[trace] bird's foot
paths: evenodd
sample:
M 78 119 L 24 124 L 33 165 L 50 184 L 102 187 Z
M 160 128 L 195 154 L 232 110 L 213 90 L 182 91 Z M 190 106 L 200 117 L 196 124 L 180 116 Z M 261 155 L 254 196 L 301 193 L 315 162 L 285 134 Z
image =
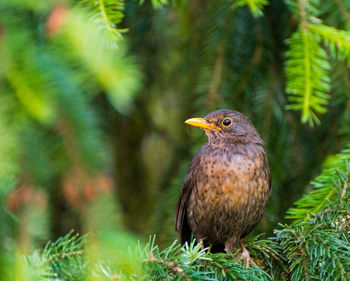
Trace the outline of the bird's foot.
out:
M 250 264 L 254 264 L 252 265 L 257 266 L 253 259 L 251 258 L 249 253 L 247 249 L 246 249 L 244 245 L 240 240 L 240 244 L 242 252 L 242 253 L 237 256 L 237 258 L 244 259 L 246 263 L 246 267 L 249 267 Z

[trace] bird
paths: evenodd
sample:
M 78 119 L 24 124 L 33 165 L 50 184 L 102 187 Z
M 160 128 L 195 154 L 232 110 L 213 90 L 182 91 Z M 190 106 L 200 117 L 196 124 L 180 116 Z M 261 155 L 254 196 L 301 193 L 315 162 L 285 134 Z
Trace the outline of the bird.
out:
M 208 138 L 208 142 L 197 151 L 190 164 L 182 188 L 176 209 L 174 223 L 181 244 L 190 243 L 192 236 L 200 243 L 202 248 L 209 246 L 231 254 L 239 245 L 243 253 L 237 257 L 246 260 L 246 266 L 254 263 L 241 239 L 251 232 L 261 219 L 271 192 L 271 175 L 266 154 L 264 148 L 264 143 L 250 120 L 243 114 L 237 111 L 226 109 L 211 112 L 203 118 L 192 118 L 185 121 L 185 123 L 203 129 Z

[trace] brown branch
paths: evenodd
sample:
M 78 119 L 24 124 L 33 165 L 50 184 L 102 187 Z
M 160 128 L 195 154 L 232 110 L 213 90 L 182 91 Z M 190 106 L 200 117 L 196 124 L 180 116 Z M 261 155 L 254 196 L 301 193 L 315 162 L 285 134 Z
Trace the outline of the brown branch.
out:
M 219 88 L 220 84 L 222 80 L 222 75 L 224 67 L 225 60 L 226 46 L 226 40 L 222 40 L 218 43 L 216 52 L 217 54 L 213 71 L 212 79 L 210 85 L 206 100 L 206 104 L 209 106 L 214 105 L 212 104 L 216 102 L 220 99 Z M 227 37 L 229 36 L 229 32 L 231 25 L 231 19 L 232 17 L 227 15 L 225 21 L 223 28 L 223 34 Z
M 308 267 L 306 258 L 307 254 L 307 251 L 305 246 L 304 244 L 302 248 L 301 248 L 299 252 L 301 257 L 304 271 L 304 275 L 308 281 L 310 279 L 310 275 L 308 271 Z M 297 238 L 301 239 L 300 237 Z
M 218 101 L 219 99 L 219 93 L 218 91 L 219 87 L 222 77 L 223 68 L 225 53 L 225 46 L 223 43 L 219 43 L 217 47 L 217 56 L 213 72 L 212 80 L 210 85 L 210 89 L 207 96 L 206 102 L 209 106 L 210 105 Z
M 303 29 L 307 29 L 308 27 L 307 17 L 306 6 L 306 1 L 304 0 L 299 0 L 298 3 L 299 12 L 301 17 L 300 28 Z
M 267 95 L 266 93 L 264 104 L 265 108 L 265 112 L 263 128 L 262 134 L 263 132 L 263 138 L 265 142 L 265 143 L 269 143 L 270 134 L 272 119 L 273 110 L 272 109 L 272 103 L 273 97 L 276 92 L 276 88 L 278 87 L 279 80 L 276 74 L 275 68 L 273 64 L 269 64 L 268 70 L 272 78 L 268 88 Z
M 346 7 L 343 2 L 342 0 L 334 0 L 339 9 L 345 20 L 349 23 L 350 23 L 350 15 L 346 8 Z
M 164 260 L 160 259 L 158 259 L 152 254 L 150 254 L 148 259 L 145 259 L 142 261 L 147 262 L 153 262 L 164 265 L 174 274 L 177 275 L 179 275 L 186 280 L 190 281 L 191 279 L 187 277 L 185 273 L 181 267 L 177 264 L 173 262 L 168 262 Z
M 264 247 L 260 247 L 261 249 L 267 252 L 276 260 L 280 261 L 282 263 L 284 262 L 270 250 Z
M 65 117 L 63 113 L 61 113 L 56 124 L 56 128 L 64 143 L 68 155 L 72 162 L 74 166 L 75 167 L 79 167 L 83 161 L 81 161 L 81 158 L 79 146 L 75 136 L 75 132 L 74 131 L 71 123 L 68 118 Z
M 57 259 L 62 259 L 66 257 L 81 255 L 83 254 L 83 251 L 81 250 L 77 251 L 74 251 L 66 253 L 59 253 L 51 257 L 47 260 L 48 263 L 52 262 Z
M 270 254 L 275 260 L 279 261 L 281 266 L 282 266 L 283 269 L 285 274 L 291 275 L 291 273 L 288 267 L 286 267 L 284 261 L 281 259 L 275 254 L 270 250 L 266 248 L 261 246 L 260 248 L 260 246 L 258 247 Z M 286 280 L 285 277 L 284 280 Z
M 214 261 L 211 263 L 205 262 L 207 261 L 200 260 L 200 263 L 206 267 L 208 268 L 210 267 L 214 267 L 219 270 L 222 271 L 224 271 L 227 276 L 230 276 L 230 271 L 227 267 L 223 266 L 222 266 L 216 262 Z
M 349 182 L 345 181 L 343 186 L 340 198 L 342 199 L 345 195 L 347 190 L 348 184 L 348 183 Z
M 348 68 L 347 63 L 343 63 L 342 68 L 344 72 L 343 78 L 344 78 L 345 87 L 346 89 L 347 95 L 349 98 L 345 103 L 346 109 L 350 109 L 350 84 L 349 72 Z
M 336 263 L 342 272 L 342 277 L 341 277 L 342 279 L 340 280 L 345 280 L 343 279 L 344 275 L 346 277 L 348 273 L 345 269 L 342 263 L 334 252 L 335 251 L 331 250 L 329 251 L 331 255 L 333 260 L 335 260 Z M 330 247 L 321 240 L 317 238 L 315 239 L 326 248 L 328 248 Z
M 256 46 L 252 55 L 250 63 L 248 67 L 246 68 L 245 72 L 242 76 L 236 88 L 236 92 L 235 97 L 239 97 L 240 96 L 240 92 L 243 91 L 243 90 L 253 74 L 256 67 L 259 63 L 262 57 L 264 47 L 263 44 L 263 40 L 262 29 L 259 23 L 255 24 L 256 45 Z

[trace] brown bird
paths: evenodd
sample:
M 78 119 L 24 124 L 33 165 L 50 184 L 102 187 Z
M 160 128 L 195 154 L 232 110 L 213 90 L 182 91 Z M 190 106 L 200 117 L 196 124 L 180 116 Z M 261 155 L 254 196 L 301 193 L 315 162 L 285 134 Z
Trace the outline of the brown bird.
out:
M 182 188 L 175 215 L 175 229 L 179 235 L 180 244 L 191 241 L 191 235 L 204 246 L 212 245 L 212 250 L 221 248 L 230 254 L 240 243 L 242 250 L 240 257 L 246 259 L 246 265 L 253 263 L 241 240 L 245 236 L 257 225 L 263 214 L 271 189 L 271 176 L 265 152 L 263 148 L 263 142 L 255 128 L 246 116 L 239 112 L 231 110 L 220 110 L 209 113 L 205 118 L 194 118 L 186 120 L 185 123 L 204 129 L 208 139 L 208 143 L 201 147 L 192 160 Z

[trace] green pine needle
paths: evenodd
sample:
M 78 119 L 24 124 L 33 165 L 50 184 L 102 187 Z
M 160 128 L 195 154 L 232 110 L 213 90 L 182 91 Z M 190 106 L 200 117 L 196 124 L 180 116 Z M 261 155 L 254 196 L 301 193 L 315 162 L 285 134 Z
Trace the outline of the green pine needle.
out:
M 300 200 L 295 203 L 296 207 L 288 210 L 286 217 L 294 220 L 297 222 L 310 219 L 310 215 L 314 214 L 325 209 L 327 205 L 337 197 L 343 197 L 349 193 L 350 188 L 348 188 L 350 175 L 350 145 L 349 147 L 340 152 L 331 163 L 329 168 L 324 169 L 322 173 L 313 181 L 311 183 L 313 190 L 309 193 L 303 196 Z
M 320 46 L 316 38 L 307 28 L 296 31 L 288 41 L 289 49 L 286 54 L 287 58 L 286 66 L 287 86 L 288 99 L 290 103 L 286 108 L 290 109 L 303 111 L 301 119 L 303 123 L 307 122 L 312 126 L 319 123 L 317 113 L 322 114 L 326 112 L 329 97 L 328 93 L 330 89 L 330 82 L 329 73 L 330 67 L 327 54 Z
M 118 28 L 118 26 L 121 22 L 124 16 L 123 12 L 124 10 L 124 1 L 120 0 L 100 0 L 96 1 L 88 0 L 82 0 L 81 2 L 92 9 L 94 15 L 92 16 L 91 21 L 99 25 L 101 28 L 106 30 L 111 38 L 113 38 L 116 42 L 122 38 L 122 33 L 128 32 L 126 28 Z
M 320 24 L 310 24 L 310 29 L 313 33 L 317 35 L 319 40 L 325 43 L 329 50 L 332 56 L 341 60 L 350 60 L 350 32 L 344 30 L 340 30 L 333 27 Z
M 240 1 L 236 1 L 232 6 L 233 9 L 237 7 L 239 7 L 247 5 L 249 8 L 251 12 L 254 17 L 258 17 L 263 15 L 263 11 L 264 6 L 268 5 L 269 1 L 267 0 L 238 0 Z

